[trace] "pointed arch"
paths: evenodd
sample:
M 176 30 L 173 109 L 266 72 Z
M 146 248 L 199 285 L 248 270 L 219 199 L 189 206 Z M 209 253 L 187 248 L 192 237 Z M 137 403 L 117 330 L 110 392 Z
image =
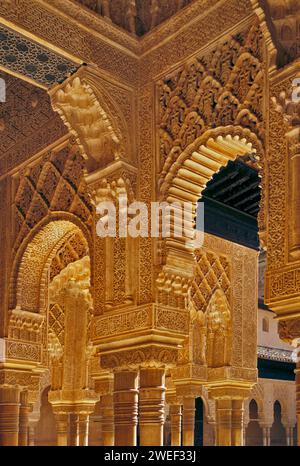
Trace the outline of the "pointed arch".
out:
M 248 129 L 237 126 L 231 125 L 209 130 L 197 139 L 185 150 L 180 153 L 176 160 L 166 160 L 165 170 L 166 176 L 161 180 L 160 191 L 160 201 L 183 203 L 188 202 L 192 204 L 192 215 L 185 225 L 185 236 L 175 239 L 171 237 L 166 239 L 167 250 L 174 246 L 179 247 L 184 251 L 192 253 L 194 249 L 193 241 L 194 235 L 194 217 L 201 194 L 209 179 L 230 161 L 234 161 L 239 157 L 251 159 L 259 170 L 262 178 L 262 195 L 259 218 L 259 227 L 261 240 L 265 229 L 265 218 L 264 214 L 266 199 L 264 188 L 266 183 L 264 161 L 264 151 L 261 143 L 257 136 Z
M 11 308 L 16 307 L 23 310 L 36 313 L 45 311 L 47 304 L 47 295 L 46 288 L 50 266 L 57 253 L 62 246 L 75 232 L 79 233 L 87 248 L 91 246 L 91 238 L 86 226 L 79 221 L 74 215 L 65 213 L 63 215 L 58 213 L 53 213 L 42 220 L 32 231 L 28 236 L 19 250 L 14 262 L 12 278 L 11 293 Z

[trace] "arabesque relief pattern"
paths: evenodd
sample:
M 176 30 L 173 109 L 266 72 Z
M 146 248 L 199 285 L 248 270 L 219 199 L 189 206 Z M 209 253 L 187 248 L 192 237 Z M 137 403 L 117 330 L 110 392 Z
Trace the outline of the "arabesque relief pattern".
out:
M 93 211 L 87 191 L 86 185 L 83 178 L 83 172 L 84 162 L 74 141 L 70 140 L 61 148 L 55 149 L 46 153 L 36 162 L 19 173 L 18 179 L 16 179 L 15 212 L 16 216 L 15 229 L 15 250 L 18 249 L 25 238 L 38 223 L 51 212 L 68 212 L 76 216 L 89 227 L 91 227 Z
M 264 70 L 265 62 L 263 42 L 263 36 L 258 25 L 253 25 L 250 29 L 229 37 L 225 42 L 221 42 L 214 50 L 206 55 L 197 57 L 187 63 L 178 71 L 165 77 L 163 81 L 159 83 L 160 149 L 159 175 L 161 185 L 167 178 L 171 167 L 185 150 L 211 128 L 226 127 L 232 125 L 249 130 L 256 135 L 259 142 L 263 145 L 265 136 L 263 106 L 264 102 Z M 263 197 L 262 204 L 260 226 L 262 232 L 265 227 L 265 221 L 262 216 L 264 201 Z M 263 153 L 259 153 L 260 159 L 263 168 Z

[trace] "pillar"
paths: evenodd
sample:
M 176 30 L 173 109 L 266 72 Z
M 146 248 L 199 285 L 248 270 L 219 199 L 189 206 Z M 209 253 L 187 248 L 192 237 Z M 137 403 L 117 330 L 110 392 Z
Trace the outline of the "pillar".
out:
M 217 399 L 216 402 L 216 442 L 217 446 L 230 446 L 232 441 L 231 436 L 232 436 L 231 427 L 231 418 L 232 404 L 231 399 Z
M 192 397 L 184 397 L 183 400 L 183 446 L 194 446 L 194 439 L 195 419 L 195 399 Z
M 78 414 L 75 413 L 71 413 L 69 417 L 69 445 L 72 446 L 78 446 L 79 442 L 78 437 Z
M 69 417 L 67 413 L 56 413 L 55 416 L 56 420 L 57 436 L 57 446 L 67 446 L 68 440 L 68 417 Z
M 293 427 L 289 426 L 285 426 L 286 436 L 286 442 L 287 446 L 293 446 Z
M 114 413 L 115 435 L 115 446 L 136 446 L 137 440 L 138 408 L 138 373 L 133 371 L 124 371 L 115 373 L 114 380 Z
M 90 446 L 94 446 L 103 445 L 102 438 L 102 426 L 101 405 L 99 400 L 95 405 L 95 408 L 89 419 L 89 444 Z
M 171 446 L 181 446 L 181 430 L 182 414 L 182 410 L 181 405 L 177 404 L 179 405 L 171 405 L 170 408 L 171 430 Z
M 140 446 L 163 446 L 163 440 L 164 409 L 165 405 L 165 369 L 140 369 L 140 392 L 139 396 L 140 416 Z
M 103 395 L 100 402 L 101 406 L 102 430 L 102 438 L 103 446 L 114 446 L 114 418 L 113 399 L 113 395 Z
M 264 426 L 262 427 L 263 433 L 263 446 L 270 446 L 270 433 L 271 427 L 269 426 Z
M 78 416 L 77 420 L 78 426 L 78 441 L 77 445 L 80 446 L 88 446 L 89 430 L 89 414 L 87 413 L 80 413 Z
M 231 427 L 232 431 L 231 440 L 231 446 L 244 446 L 244 421 L 244 403 L 242 399 L 232 399 L 232 408 Z
M 30 422 L 28 428 L 28 446 L 35 446 L 35 429 L 36 423 L 34 423 Z
M 28 392 L 24 391 L 23 390 L 20 394 L 20 399 L 19 420 L 19 445 L 22 446 L 27 446 L 28 444 L 29 417 L 30 407 L 28 404 Z
M 19 420 L 20 398 L 20 390 L 12 386 L 7 386 L 3 385 L 5 386 L 0 387 L 0 446 L 18 446 L 19 428 Z

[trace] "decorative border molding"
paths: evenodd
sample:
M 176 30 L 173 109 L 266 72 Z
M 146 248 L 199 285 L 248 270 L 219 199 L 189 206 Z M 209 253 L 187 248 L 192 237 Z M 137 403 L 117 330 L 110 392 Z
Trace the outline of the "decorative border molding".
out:
M 259 358 L 269 360 L 279 361 L 291 363 L 295 363 L 295 361 L 293 358 L 293 351 L 286 350 L 275 348 L 271 348 L 262 346 L 258 346 L 258 350 L 257 353 Z
M 32 41 L 20 34 L 16 30 L 12 30 L 0 24 L 0 52 L 1 60 L 0 65 L 7 69 L 13 74 L 24 75 L 32 81 L 45 88 L 50 88 L 53 84 L 58 83 L 63 81 L 77 70 L 79 65 L 61 56 L 38 43 Z
M 139 331 L 151 329 L 164 330 L 181 334 L 186 335 L 189 329 L 189 316 L 188 312 L 184 313 L 174 309 L 170 309 L 154 305 L 148 305 L 133 309 L 132 308 L 123 310 L 118 313 L 115 310 L 98 317 L 95 317 L 94 328 L 94 338 L 99 339 L 110 337 L 115 337 L 119 335 L 128 334 L 134 331 Z
M 25 342 L 21 342 L 17 340 L 11 340 L 6 340 L 6 358 L 11 359 L 24 360 L 32 362 L 41 362 L 41 345 L 32 343 Z

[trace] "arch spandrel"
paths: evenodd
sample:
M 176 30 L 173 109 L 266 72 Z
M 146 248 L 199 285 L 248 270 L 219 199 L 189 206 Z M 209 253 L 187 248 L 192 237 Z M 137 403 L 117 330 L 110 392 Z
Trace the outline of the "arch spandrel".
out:
M 264 140 L 265 111 L 264 102 L 265 80 L 263 79 L 267 68 L 264 38 L 260 23 L 257 18 L 252 24 L 245 27 L 237 34 L 232 34 L 218 43 L 214 48 L 187 61 L 157 83 L 157 89 L 159 116 L 159 157 L 157 168 L 159 178 L 158 189 L 159 200 L 192 202 L 196 212 L 196 204 L 208 180 L 223 166 L 230 160 L 255 153 L 262 161 L 257 166 L 261 169 L 263 190 L 261 206 L 265 205 L 265 197 Z M 265 230 L 265 221 L 262 207 L 260 215 L 260 233 Z

